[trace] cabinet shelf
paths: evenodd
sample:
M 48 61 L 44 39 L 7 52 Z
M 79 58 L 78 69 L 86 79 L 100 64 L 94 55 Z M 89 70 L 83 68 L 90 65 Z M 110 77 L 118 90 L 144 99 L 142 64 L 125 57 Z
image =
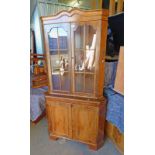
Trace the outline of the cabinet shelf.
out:
M 89 50 L 85 48 L 75 48 L 76 53 L 78 51 L 84 51 Z M 94 49 L 89 49 L 91 50 L 96 50 Z
M 50 49 L 50 53 L 52 51 L 67 51 L 69 49 Z
M 94 72 L 90 72 L 80 71 L 76 71 L 73 73 L 78 74 L 89 74 L 94 75 L 95 73 Z
M 61 74 L 61 71 L 54 71 L 53 70 L 52 75 L 57 75 Z M 66 73 L 69 73 L 69 71 L 63 71 L 64 75 Z
M 82 48 L 75 48 L 75 51 L 81 50 L 81 51 L 86 49 Z

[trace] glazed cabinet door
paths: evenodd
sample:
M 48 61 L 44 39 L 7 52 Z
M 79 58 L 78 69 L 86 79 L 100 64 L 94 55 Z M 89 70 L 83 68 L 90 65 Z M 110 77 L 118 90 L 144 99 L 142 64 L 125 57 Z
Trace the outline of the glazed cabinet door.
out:
M 72 72 L 73 78 L 73 92 L 77 94 L 85 94 L 91 96 L 95 96 L 96 86 L 96 76 L 98 63 L 98 59 L 100 50 L 99 46 L 100 34 L 100 25 L 98 21 L 93 21 L 89 22 L 73 23 L 71 25 L 72 50 L 72 62 L 73 74 Z
M 98 111 L 97 107 L 95 107 L 84 105 L 73 105 L 72 108 L 72 133 L 73 139 L 80 140 L 78 141 L 83 141 L 89 143 L 95 143 L 97 139 L 98 119 Z
M 47 113 L 48 111 L 47 115 L 49 127 L 50 132 L 52 132 L 52 135 L 59 136 L 70 137 L 70 118 L 71 120 L 70 115 L 70 113 L 71 105 L 69 104 L 57 102 L 53 102 L 53 103 L 47 101 Z
M 48 71 L 49 79 L 49 83 L 50 91 L 55 92 L 68 92 L 68 94 L 71 90 L 71 66 L 71 59 L 70 40 L 70 24 L 68 23 L 64 23 L 60 24 L 55 24 L 45 25 L 44 29 L 45 29 L 46 32 L 45 37 L 45 45 L 47 57 Z

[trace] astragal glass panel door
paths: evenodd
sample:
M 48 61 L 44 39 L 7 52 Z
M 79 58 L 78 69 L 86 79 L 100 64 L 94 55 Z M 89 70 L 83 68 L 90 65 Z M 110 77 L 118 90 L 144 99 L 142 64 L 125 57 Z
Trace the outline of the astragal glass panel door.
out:
M 96 38 L 97 32 L 96 27 L 95 27 L 89 23 L 73 23 L 71 26 L 72 35 L 73 39 L 73 47 L 72 47 L 74 59 L 74 77 L 73 75 L 74 83 L 74 91 L 75 93 L 79 93 L 94 94 L 95 92 L 95 87 L 96 81 L 95 83 L 96 77 L 95 63 L 96 49 Z
M 65 91 L 69 92 L 70 90 L 70 63 L 71 65 L 70 58 L 70 52 L 69 43 L 70 29 L 69 31 L 70 25 L 66 23 L 62 23 L 64 24 L 53 24 L 48 34 L 49 43 L 51 68 L 52 80 L 52 90 L 55 91 Z

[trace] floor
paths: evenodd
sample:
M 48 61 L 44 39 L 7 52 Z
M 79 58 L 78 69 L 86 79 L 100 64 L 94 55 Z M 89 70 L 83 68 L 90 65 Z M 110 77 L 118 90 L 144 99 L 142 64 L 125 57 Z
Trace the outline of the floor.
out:
M 30 145 L 31 143 L 30 150 L 30 154 L 33 155 L 121 155 L 112 142 L 108 139 L 106 139 L 103 147 L 97 151 L 93 151 L 88 149 L 87 145 L 79 143 L 80 142 L 71 141 L 64 139 L 60 139 L 56 141 L 49 140 L 47 128 L 47 123 L 46 118 L 43 118 L 39 123 L 35 125 L 31 123 L 30 132 Z

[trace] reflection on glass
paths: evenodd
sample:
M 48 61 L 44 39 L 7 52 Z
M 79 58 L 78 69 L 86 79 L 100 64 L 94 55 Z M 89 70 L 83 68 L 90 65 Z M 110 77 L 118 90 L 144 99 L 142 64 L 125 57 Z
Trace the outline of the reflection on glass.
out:
M 69 66 L 68 59 L 68 55 L 61 55 L 60 60 L 60 74 L 63 75 L 65 71 L 67 71 Z
M 51 55 L 51 62 L 52 74 L 56 74 L 54 75 L 59 74 L 60 68 L 60 62 L 59 55 Z
M 52 55 L 51 58 L 51 62 L 52 74 L 58 74 L 63 75 L 66 70 L 67 72 L 69 68 L 68 55 L 64 55 L 66 54 L 62 55 L 58 56 L 60 55 Z
M 85 66 L 85 70 L 88 71 L 94 71 L 95 65 L 95 56 L 96 40 L 96 30 L 94 30 L 94 28 L 90 25 L 86 25 L 85 30 L 86 28 L 86 35 L 85 33 L 86 37 L 84 38 L 86 38 L 85 53 L 86 51 L 84 65 Z
M 92 47 L 92 49 L 96 49 L 95 48 L 96 43 L 92 43 L 97 40 L 94 40 L 94 35 L 96 34 L 96 30 L 92 27 L 94 26 L 89 25 L 85 25 L 85 34 L 86 38 L 85 36 L 86 41 L 85 39 L 86 43 L 85 44 L 90 47 Z
M 87 44 L 86 47 L 86 55 L 84 63 L 84 67 L 86 70 L 87 71 L 93 71 L 95 66 L 94 62 L 95 58 L 95 49 L 92 49 L 92 45 L 90 48 Z M 96 35 L 94 35 L 95 40 L 96 39 Z

